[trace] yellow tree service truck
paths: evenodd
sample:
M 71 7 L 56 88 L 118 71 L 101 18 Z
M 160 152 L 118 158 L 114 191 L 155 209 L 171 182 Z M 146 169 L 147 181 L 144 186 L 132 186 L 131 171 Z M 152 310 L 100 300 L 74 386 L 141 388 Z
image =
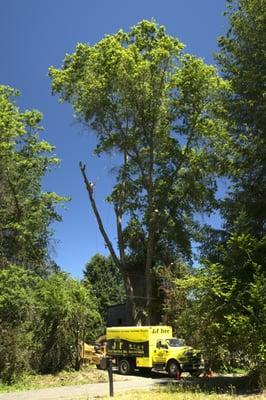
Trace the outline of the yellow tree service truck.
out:
M 107 343 L 107 355 L 113 359 L 118 368 L 120 373 L 124 375 L 129 374 L 136 368 L 145 371 L 153 369 L 160 370 L 166 370 L 170 377 L 175 377 L 182 372 L 188 372 L 194 376 L 199 376 L 205 367 L 201 353 L 191 347 L 185 345 L 183 339 L 172 338 L 172 328 L 169 326 L 139 326 L 137 327 L 117 327 L 107 328 L 107 333 L 106 337 Z

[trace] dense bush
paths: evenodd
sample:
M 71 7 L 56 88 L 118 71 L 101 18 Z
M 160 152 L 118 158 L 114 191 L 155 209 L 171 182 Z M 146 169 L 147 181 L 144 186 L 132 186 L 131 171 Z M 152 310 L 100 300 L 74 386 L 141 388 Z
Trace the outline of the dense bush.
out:
M 65 273 L 52 274 L 46 281 L 41 283 L 37 289 L 36 293 L 38 301 L 38 316 L 39 320 L 35 332 L 35 337 L 39 345 L 38 353 L 39 359 L 39 370 L 42 372 L 56 372 L 70 365 L 78 369 L 80 364 L 80 341 L 87 337 L 94 338 L 97 328 L 97 323 L 100 323 L 100 317 L 97 310 L 97 303 L 90 293 L 89 289 L 84 287 L 81 283 L 68 277 Z
M 0 377 L 7 382 L 11 382 L 14 376 L 30 368 L 31 349 L 32 343 L 32 321 L 34 320 L 35 310 L 34 289 L 39 278 L 23 268 L 15 266 L 9 266 L 8 268 L 0 269 Z
M 88 337 L 93 338 L 97 333 L 97 329 L 101 322 L 97 309 L 96 302 L 89 290 L 78 281 L 71 278 L 66 273 L 54 273 L 45 279 L 38 276 L 21 267 L 15 266 L 10 266 L 0 270 L 0 379 L 10 384 L 20 373 L 31 370 L 43 372 L 55 372 L 67 367 L 74 367 L 78 369 L 80 365 L 80 341 Z

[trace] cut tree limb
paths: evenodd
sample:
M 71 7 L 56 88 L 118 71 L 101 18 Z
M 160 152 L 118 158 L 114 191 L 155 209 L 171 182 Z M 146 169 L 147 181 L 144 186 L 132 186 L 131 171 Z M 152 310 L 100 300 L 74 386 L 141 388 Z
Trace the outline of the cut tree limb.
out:
M 98 209 L 95 201 L 93 195 L 93 186 L 91 182 L 87 178 L 85 170 L 86 170 L 86 165 L 79 161 L 79 165 L 84 181 L 89 197 L 92 208 L 94 213 L 101 233 L 109 250 L 112 257 L 115 263 L 121 272 L 121 264 L 115 252 L 111 242 L 109 238 L 103 225 L 101 217 L 98 211 Z

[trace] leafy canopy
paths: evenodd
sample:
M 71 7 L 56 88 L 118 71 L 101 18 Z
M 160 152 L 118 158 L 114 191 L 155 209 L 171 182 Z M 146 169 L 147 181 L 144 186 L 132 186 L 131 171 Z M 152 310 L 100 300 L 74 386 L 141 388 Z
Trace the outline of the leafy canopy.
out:
M 214 67 L 206 65 L 202 60 L 190 55 L 181 53 L 184 46 L 179 40 L 166 34 L 164 26 L 159 26 L 153 21 L 143 20 L 127 33 L 121 30 L 113 35 L 108 35 L 94 45 L 78 44 L 75 53 L 66 55 L 62 69 L 51 67 L 49 71 L 52 82 L 53 93 L 60 93 L 60 101 L 66 101 L 72 104 L 76 117 L 88 128 L 96 133 L 98 140 L 96 151 L 98 155 L 104 152 L 115 152 L 120 163 L 116 173 L 117 181 L 109 198 L 114 205 L 119 218 L 127 213 L 127 227 L 124 231 L 123 239 L 119 243 L 119 248 L 126 247 L 132 258 L 137 258 L 139 263 L 145 264 L 148 248 L 155 248 L 155 241 L 158 245 L 157 261 L 167 262 L 170 255 L 175 259 L 177 255 L 190 256 L 190 243 L 194 211 L 210 211 L 215 204 L 214 193 L 216 186 L 213 174 L 223 171 L 224 164 L 220 155 L 227 137 L 225 123 L 219 115 L 223 108 L 218 95 L 227 89 L 227 84 L 218 76 Z

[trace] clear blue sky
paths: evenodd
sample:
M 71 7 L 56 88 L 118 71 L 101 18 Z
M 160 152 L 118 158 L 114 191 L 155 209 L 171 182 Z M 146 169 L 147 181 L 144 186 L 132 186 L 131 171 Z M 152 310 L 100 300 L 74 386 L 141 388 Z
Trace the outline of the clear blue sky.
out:
M 72 200 L 62 212 L 63 222 L 54 225 L 54 246 L 53 257 L 62 268 L 77 277 L 82 277 L 82 271 L 86 262 L 97 252 L 107 254 L 103 241 L 97 229 L 94 217 L 91 211 L 78 167 L 79 159 L 87 163 L 89 176 L 96 184 L 95 194 L 106 226 L 112 240 L 116 240 L 112 212 L 104 200 L 112 183 L 112 177 L 108 172 L 113 162 L 112 158 L 96 159 L 92 154 L 94 143 L 93 135 L 85 133 L 82 127 L 74 122 L 70 105 L 60 105 L 56 97 L 51 96 L 50 82 L 47 72 L 49 65 L 60 67 L 66 53 L 73 52 L 78 41 L 93 44 L 107 34 L 115 33 L 120 27 L 126 30 L 141 20 L 154 18 L 161 24 L 165 25 L 168 33 L 179 38 L 187 46 L 186 51 L 201 57 L 208 63 L 213 63 L 212 53 L 217 49 L 216 42 L 217 36 L 226 32 L 227 19 L 222 15 L 225 8 L 225 0 L 136 0 L 132 1 L 114 0 L 0 0 L 0 49 L 1 53 L 0 72 L 0 83 L 12 86 L 20 90 L 22 95 L 18 103 L 22 110 L 36 108 L 44 114 L 43 124 L 45 128 L 43 138 L 56 146 L 56 153 L 61 159 L 61 166 L 46 176 L 43 185 L 45 190 L 54 191 L 61 195 L 71 196 Z M 220 223 L 213 216 L 212 223 Z

